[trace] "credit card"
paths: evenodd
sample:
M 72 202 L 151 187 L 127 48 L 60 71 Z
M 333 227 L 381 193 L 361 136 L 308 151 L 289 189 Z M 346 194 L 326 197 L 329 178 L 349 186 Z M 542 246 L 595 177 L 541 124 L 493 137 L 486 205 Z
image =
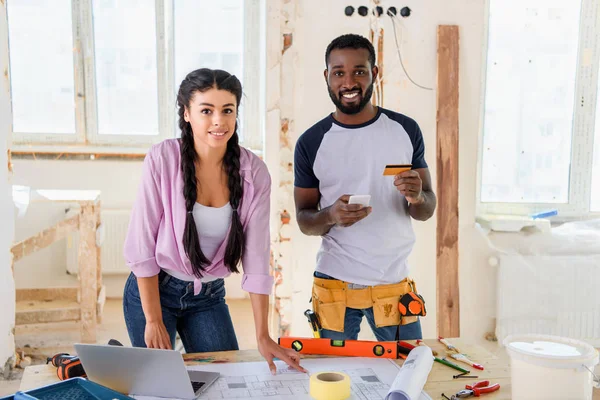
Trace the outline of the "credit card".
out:
M 387 166 L 386 164 L 383 174 L 385 176 L 393 176 L 412 169 L 412 164 L 388 164 Z

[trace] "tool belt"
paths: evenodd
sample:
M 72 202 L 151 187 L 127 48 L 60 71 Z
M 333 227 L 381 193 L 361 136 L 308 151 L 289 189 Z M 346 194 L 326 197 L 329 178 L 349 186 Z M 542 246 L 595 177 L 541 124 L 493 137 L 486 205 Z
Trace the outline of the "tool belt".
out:
M 408 278 L 396 284 L 379 285 L 362 288 L 353 288 L 348 282 L 337 280 L 319 278 L 315 277 L 312 290 L 312 298 L 313 310 L 317 315 L 322 328 L 343 333 L 346 308 L 360 309 L 373 308 L 375 324 L 378 327 L 405 325 L 418 321 L 418 316 L 402 316 L 398 307 L 401 297 L 407 293 L 416 291 L 416 286 L 413 280 Z

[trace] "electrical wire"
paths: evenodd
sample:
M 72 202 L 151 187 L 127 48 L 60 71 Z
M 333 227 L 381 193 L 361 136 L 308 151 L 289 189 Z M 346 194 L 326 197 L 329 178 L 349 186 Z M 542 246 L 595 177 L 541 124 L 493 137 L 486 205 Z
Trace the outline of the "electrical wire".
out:
M 392 20 L 392 24 L 394 35 L 395 43 L 400 63 L 403 70 L 406 76 L 409 80 L 412 83 L 416 86 L 422 89 L 431 91 L 435 89 L 431 88 L 420 85 L 413 80 L 410 76 L 405 67 L 402 58 L 400 48 L 398 41 L 396 29 L 396 25 L 395 24 L 396 22 L 392 16 L 390 16 L 391 22 Z

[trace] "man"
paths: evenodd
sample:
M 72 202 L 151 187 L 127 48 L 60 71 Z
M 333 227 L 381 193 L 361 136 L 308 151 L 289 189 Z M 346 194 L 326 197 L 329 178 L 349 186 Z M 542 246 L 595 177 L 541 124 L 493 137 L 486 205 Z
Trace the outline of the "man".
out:
M 360 35 L 346 34 L 330 42 L 325 54 L 326 68 L 324 74 L 330 97 L 336 107 L 335 111 L 306 131 L 298 140 L 295 151 L 295 200 L 299 227 L 304 234 L 322 236 L 322 244 L 318 254 L 311 301 L 322 326 L 321 337 L 335 339 L 357 339 L 362 319 L 364 315 L 378 340 L 387 341 L 417 339 L 422 337 L 420 322 L 416 316 L 402 317 L 398 308 L 399 299 L 408 292 L 416 290 L 408 275 L 407 260 L 415 241 L 410 218 L 422 221 L 429 219 L 434 213 L 436 202 L 424 153 L 423 136 L 415 121 L 401 114 L 372 105 L 370 101 L 378 73 L 373 45 Z M 386 164 L 412 164 L 412 168 L 395 176 L 383 176 Z M 371 196 L 370 207 L 349 203 L 350 194 Z

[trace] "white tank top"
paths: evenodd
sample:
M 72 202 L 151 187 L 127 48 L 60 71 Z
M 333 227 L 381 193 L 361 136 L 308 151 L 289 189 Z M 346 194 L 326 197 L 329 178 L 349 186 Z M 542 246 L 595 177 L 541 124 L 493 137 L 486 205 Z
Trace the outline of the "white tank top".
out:
M 196 202 L 192 213 L 197 230 L 202 251 L 206 258 L 210 261 L 212 261 L 223 241 L 227 239 L 227 234 L 231 223 L 232 211 L 231 205 L 228 202 L 225 206 L 217 208 L 205 206 Z M 179 271 L 164 269 L 165 272 L 178 279 L 191 282 L 194 281 L 194 277 Z M 215 280 L 220 278 L 204 274 L 200 281 L 207 282 Z

